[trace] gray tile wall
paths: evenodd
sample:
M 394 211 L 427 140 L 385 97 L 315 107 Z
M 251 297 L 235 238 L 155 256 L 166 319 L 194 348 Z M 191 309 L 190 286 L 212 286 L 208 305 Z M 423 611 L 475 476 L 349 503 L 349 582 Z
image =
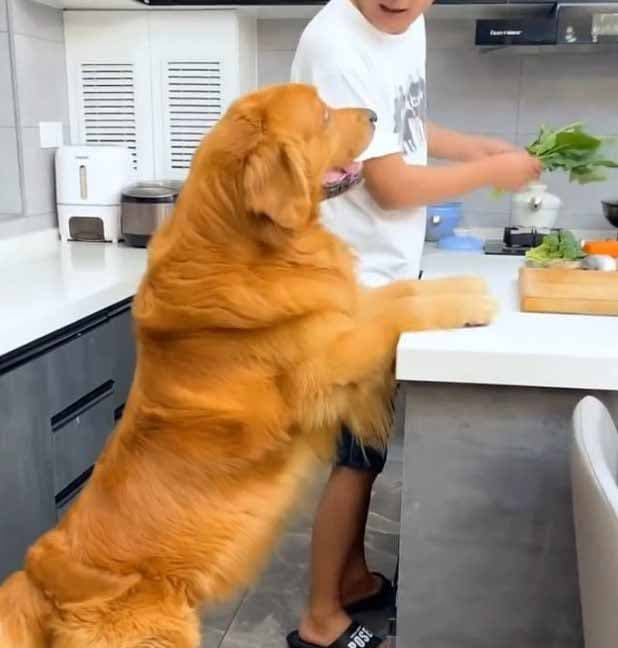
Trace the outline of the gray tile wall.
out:
M 9 42 L 9 35 L 6 30 L 0 33 L 0 127 L 15 127 L 15 116 L 13 90 Z
M 5 32 L 8 28 L 7 15 L 6 0 L 0 0 L 0 32 Z
M 440 18 L 428 20 L 428 93 L 430 119 L 448 127 L 502 137 L 524 144 L 531 140 L 542 123 L 560 126 L 579 120 L 585 121 L 590 130 L 603 135 L 618 134 L 618 50 L 614 48 L 594 49 L 507 50 L 484 53 L 474 47 L 474 20 Z M 618 197 L 618 173 L 613 173 L 607 183 L 584 186 L 572 185 L 559 173 L 545 178 L 551 190 L 562 198 L 564 204 L 559 225 L 584 229 L 609 229 L 601 213 L 600 200 L 605 197 Z M 261 20 L 258 25 L 258 77 L 261 84 L 287 81 L 295 47 L 306 20 Z M 510 201 L 508 197 L 496 200 L 488 191 L 480 191 L 467 196 L 464 201 L 466 225 L 480 227 L 502 227 L 510 222 Z
M 18 157 L 17 134 L 15 114 L 15 107 L 10 49 L 10 36 L 8 30 L 8 21 L 6 0 L 0 0 L 0 170 L 0 232 L 2 232 L 3 220 L 12 219 L 21 213 L 22 206 Z
M 68 108 L 63 19 L 61 11 L 29 0 L 0 0 L 0 167 L 4 171 L 0 175 L 0 238 L 16 235 L 56 225 L 56 216 L 53 165 L 53 149 L 41 149 L 39 142 L 39 121 L 60 121 L 68 129 Z

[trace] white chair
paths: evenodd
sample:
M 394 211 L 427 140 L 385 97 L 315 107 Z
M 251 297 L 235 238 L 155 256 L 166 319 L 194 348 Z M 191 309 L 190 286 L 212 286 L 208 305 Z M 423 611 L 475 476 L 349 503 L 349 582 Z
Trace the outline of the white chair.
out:
M 618 644 L 618 432 L 606 407 L 596 398 L 586 397 L 577 406 L 574 413 L 574 440 L 571 458 L 571 469 L 580 590 L 586 648 L 616 648 Z

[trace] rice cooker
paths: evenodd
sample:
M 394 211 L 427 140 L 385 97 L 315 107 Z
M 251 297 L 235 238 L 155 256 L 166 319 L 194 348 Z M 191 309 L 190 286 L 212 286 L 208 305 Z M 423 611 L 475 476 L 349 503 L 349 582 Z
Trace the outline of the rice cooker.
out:
M 176 181 L 157 181 L 155 182 L 139 182 L 123 190 L 121 198 L 121 233 L 127 245 L 135 247 L 146 247 L 151 237 L 158 228 L 171 214 L 183 183 Z

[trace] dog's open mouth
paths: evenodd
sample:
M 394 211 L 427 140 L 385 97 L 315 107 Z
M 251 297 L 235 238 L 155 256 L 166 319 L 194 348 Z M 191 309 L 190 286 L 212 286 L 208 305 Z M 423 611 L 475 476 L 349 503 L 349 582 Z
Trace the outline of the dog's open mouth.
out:
M 325 199 L 329 199 L 340 195 L 360 182 L 362 178 L 362 165 L 359 163 L 353 163 L 345 167 L 339 168 L 334 168 L 326 172 L 323 181 L 323 191 Z

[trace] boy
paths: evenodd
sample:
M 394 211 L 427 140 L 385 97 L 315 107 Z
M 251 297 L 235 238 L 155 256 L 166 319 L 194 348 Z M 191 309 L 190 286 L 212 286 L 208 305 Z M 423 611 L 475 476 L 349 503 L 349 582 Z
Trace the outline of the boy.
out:
M 374 139 L 363 155 L 365 183 L 322 205 L 322 219 L 327 226 L 354 247 L 359 257 L 359 280 L 368 285 L 375 286 L 400 278 L 415 278 L 419 275 L 426 220 L 424 205 L 440 202 L 485 186 L 515 191 L 539 176 L 542 167 L 534 157 L 504 141 L 455 133 L 426 121 L 425 74 L 425 28 L 423 14 L 433 0 L 331 0 L 308 25 L 301 38 L 292 67 L 292 81 L 315 84 L 323 100 L 334 107 L 357 106 L 372 108 L 378 115 Z M 364 536 L 372 485 L 385 464 L 385 456 L 371 450 L 361 450 L 347 431 L 343 429 L 338 458 L 317 512 L 312 539 L 311 589 L 308 607 L 297 630 L 287 637 L 290 648 L 379 646 L 382 640 L 352 621 L 350 614 L 390 603 L 393 588 L 383 576 L 369 571 L 364 557 Z M 457 162 L 447 167 L 426 167 L 428 155 Z

